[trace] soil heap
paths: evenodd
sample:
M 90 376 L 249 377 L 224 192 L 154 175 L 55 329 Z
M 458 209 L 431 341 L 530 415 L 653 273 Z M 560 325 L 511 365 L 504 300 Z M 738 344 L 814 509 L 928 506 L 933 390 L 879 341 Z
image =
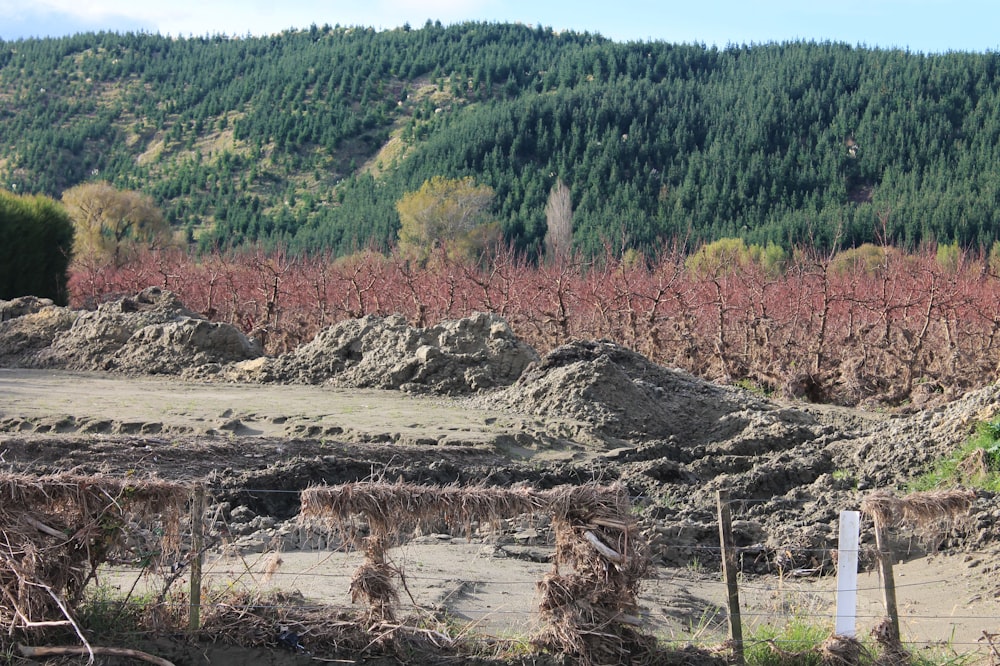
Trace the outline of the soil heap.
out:
M 311 342 L 277 358 L 265 358 L 258 344 L 233 325 L 211 322 L 185 308 L 173 293 L 152 286 L 136 295 L 104 303 L 93 311 L 77 311 L 55 306 L 50 300 L 27 297 L 0 302 L 0 366 L 111 371 L 120 373 L 177 375 L 189 379 L 256 382 L 328 384 L 343 387 L 392 389 L 450 395 L 471 393 L 512 384 L 529 364 L 539 359 L 535 351 L 517 338 L 505 321 L 494 315 L 479 313 L 426 328 L 411 327 L 402 316 L 372 316 L 340 322 L 321 331 Z
M 477 313 L 459 320 L 451 320 L 426 328 L 413 327 L 401 316 L 382 317 L 371 315 L 358 319 L 345 320 L 320 331 L 314 339 L 289 353 L 273 359 L 262 359 L 217 369 L 222 378 L 241 381 L 320 384 L 325 383 L 340 387 L 388 389 L 449 395 L 467 394 L 509 385 L 517 379 L 528 365 L 538 359 L 536 352 L 517 338 L 507 323 L 496 315 Z
M 543 416 L 557 416 L 580 423 L 576 436 L 583 439 L 595 439 L 612 446 L 671 439 L 682 441 L 688 446 L 733 439 L 765 413 L 769 414 L 768 420 L 783 423 L 792 428 L 816 422 L 813 418 L 792 410 L 781 411 L 774 405 L 744 390 L 711 384 L 683 372 L 656 365 L 643 356 L 617 344 L 605 341 L 577 341 L 557 348 L 529 367 L 511 387 L 485 396 L 476 403 L 481 406 Z

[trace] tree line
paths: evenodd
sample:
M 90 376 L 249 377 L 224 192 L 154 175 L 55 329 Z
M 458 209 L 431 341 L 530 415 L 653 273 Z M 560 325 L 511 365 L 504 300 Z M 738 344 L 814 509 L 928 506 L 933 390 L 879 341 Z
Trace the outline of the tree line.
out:
M 343 255 L 369 246 L 388 251 L 400 232 L 397 202 L 434 178 L 471 179 L 495 192 L 490 212 L 506 242 L 535 257 L 544 253 L 548 196 L 559 182 L 570 192 L 573 248 L 587 255 L 600 254 L 606 245 L 650 253 L 678 240 L 691 247 L 727 236 L 760 245 L 846 247 L 877 241 L 912 248 L 935 242 L 987 248 L 997 239 L 993 217 L 1000 195 L 1000 177 L 994 168 L 1000 154 L 1000 72 L 997 53 L 926 54 L 808 41 L 722 48 L 654 42 L 615 43 L 598 35 L 511 24 L 469 23 L 446 27 L 431 22 L 420 28 L 385 31 L 328 25 L 263 37 L 217 36 L 174 38 L 148 34 L 87 33 L 64 38 L 0 43 L 0 189 L 59 197 L 69 188 L 96 179 L 149 195 L 169 222 L 202 250 L 245 243 Z

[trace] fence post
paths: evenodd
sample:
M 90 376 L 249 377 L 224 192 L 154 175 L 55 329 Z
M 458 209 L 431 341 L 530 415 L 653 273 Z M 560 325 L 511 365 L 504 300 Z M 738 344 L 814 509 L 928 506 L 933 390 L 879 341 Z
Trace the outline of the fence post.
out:
M 839 531 L 837 581 L 835 635 L 851 637 L 856 636 L 856 621 L 859 542 L 859 511 L 845 511 L 840 512 Z
M 745 663 L 743 639 L 736 566 L 736 558 L 732 528 L 732 522 L 730 506 L 730 497 L 728 491 L 718 490 L 717 497 L 723 575 L 726 583 L 728 595 L 728 615 L 730 635 L 733 644 L 735 663 L 740 666 Z
M 900 636 L 899 619 L 893 571 L 893 558 L 891 546 L 888 542 L 888 537 L 880 520 L 876 518 L 873 522 L 878 555 L 879 569 L 882 580 L 883 598 L 887 614 L 890 619 L 894 640 L 899 640 Z
M 190 565 L 190 586 L 189 629 L 193 632 L 200 628 L 200 615 L 204 542 L 205 489 L 203 484 L 199 483 L 194 488 L 191 513 L 192 545 L 193 556 Z

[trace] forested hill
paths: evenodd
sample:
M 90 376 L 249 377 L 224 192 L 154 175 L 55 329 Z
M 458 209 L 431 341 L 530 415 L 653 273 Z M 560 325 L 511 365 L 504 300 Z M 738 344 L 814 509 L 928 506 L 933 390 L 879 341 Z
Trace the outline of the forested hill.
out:
M 92 178 L 151 193 L 172 221 L 206 243 L 283 242 L 295 249 L 333 248 L 336 252 L 391 244 L 399 224 L 395 202 L 433 176 L 472 178 L 495 189 L 494 213 L 508 239 L 525 249 L 537 248 L 545 232 L 545 199 L 558 178 L 571 187 L 576 244 L 591 252 L 607 241 L 649 249 L 675 238 L 689 242 L 735 235 L 754 242 L 829 244 L 839 231 L 842 245 L 883 238 L 909 247 L 931 239 L 987 246 L 998 237 L 993 219 L 1000 203 L 1000 64 L 996 53 L 928 55 L 827 43 L 770 44 L 722 49 L 654 42 L 616 43 L 591 34 L 565 33 L 513 24 L 466 24 L 449 27 L 429 23 L 422 28 L 387 31 L 323 26 L 266 37 L 173 38 L 146 34 L 82 34 L 70 38 L 0 42 L 0 183 L 4 188 L 60 196 L 64 189 Z

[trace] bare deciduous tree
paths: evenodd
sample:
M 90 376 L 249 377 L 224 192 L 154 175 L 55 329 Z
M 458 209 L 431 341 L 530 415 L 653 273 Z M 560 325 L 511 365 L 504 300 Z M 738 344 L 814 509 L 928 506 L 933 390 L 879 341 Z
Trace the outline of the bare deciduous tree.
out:
M 550 193 L 546 207 L 547 230 L 544 240 L 546 256 L 553 260 L 568 255 L 572 249 L 572 239 L 573 231 L 571 193 L 569 188 L 561 180 L 557 180 Z

